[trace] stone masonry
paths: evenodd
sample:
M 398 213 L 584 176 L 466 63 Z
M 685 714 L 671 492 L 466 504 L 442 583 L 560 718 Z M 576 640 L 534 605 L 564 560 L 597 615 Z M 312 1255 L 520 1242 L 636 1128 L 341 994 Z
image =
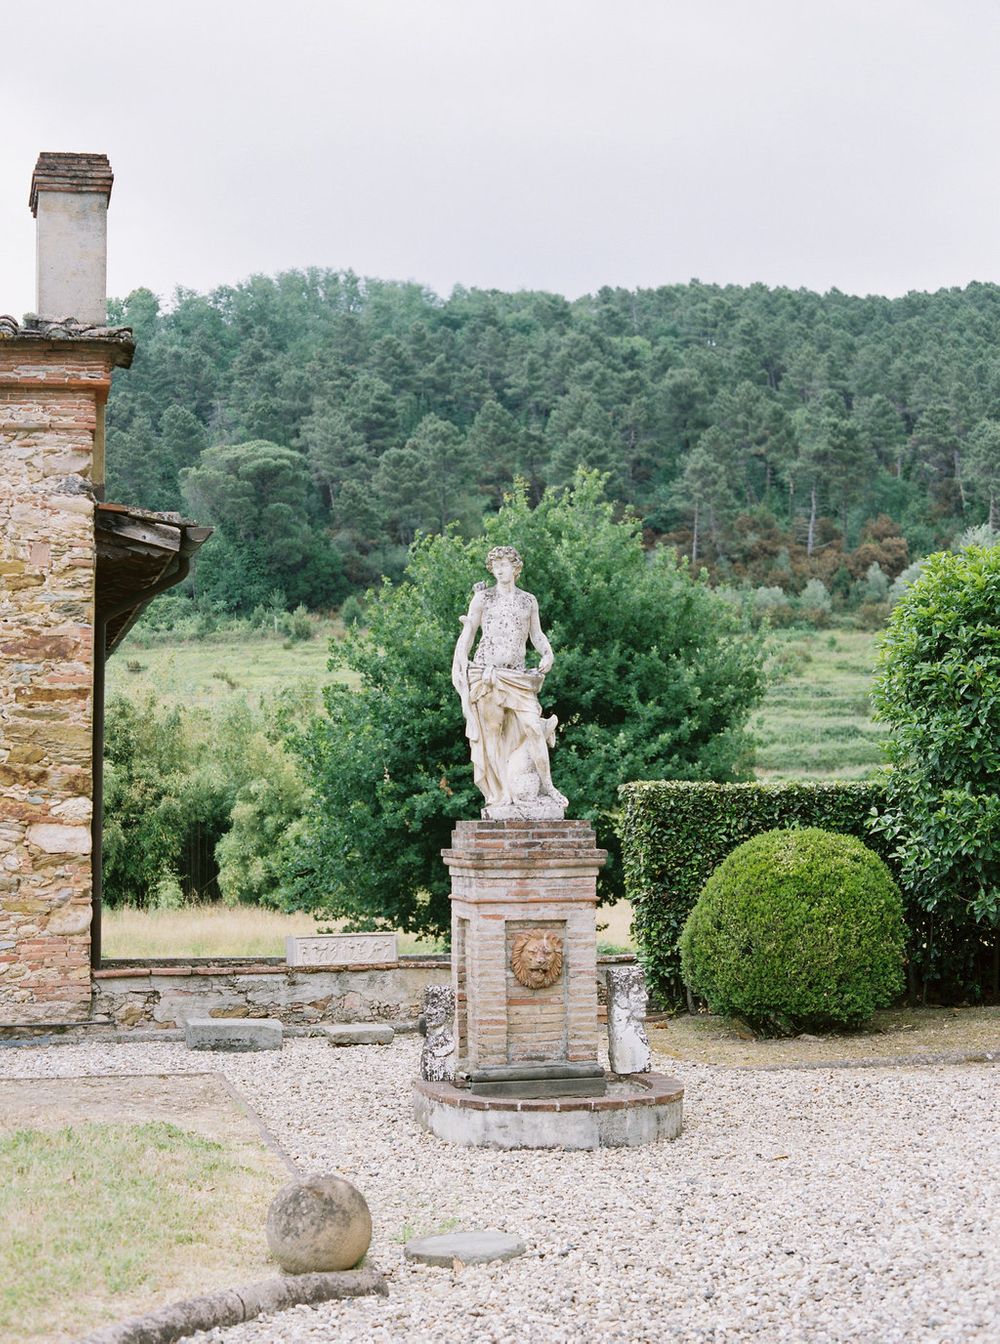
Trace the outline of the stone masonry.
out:
M 100 406 L 108 394 L 113 367 L 131 361 L 132 341 L 120 333 L 41 323 L 21 328 L 10 319 L 0 319 L 0 1022 L 73 1021 L 86 1017 L 90 1006 L 90 974 L 93 657 L 95 566 L 94 515 L 91 475 Z
M 467 1079 L 477 1092 L 504 1089 L 519 1079 L 576 1081 L 575 1090 L 601 1090 L 604 1076 L 598 1066 L 595 909 L 597 874 L 606 857 L 587 822 L 564 820 L 459 822 L 443 858 L 451 873 L 453 980 L 455 994 L 456 1080 Z M 541 957 L 535 971 L 537 984 L 518 965 L 519 937 L 534 938 Z

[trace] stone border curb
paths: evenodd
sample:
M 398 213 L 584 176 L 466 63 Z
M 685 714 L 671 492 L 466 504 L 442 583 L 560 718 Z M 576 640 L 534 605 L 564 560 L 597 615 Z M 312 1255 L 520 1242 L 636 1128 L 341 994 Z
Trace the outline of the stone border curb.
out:
M 87 1037 L 88 1041 L 112 1044 L 163 1042 L 184 1042 L 184 1030 L 177 1028 L 116 1028 L 110 1023 L 100 1023 L 103 1032 L 96 1032 Z M 56 1034 L 49 1028 L 39 1028 L 41 1034 L 11 1038 L 0 1035 L 0 1049 L 80 1044 L 85 1036 L 76 1033 L 78 1028 L 92 1024 L 68 1024 Z M 325 1026 L 341 1026 L 364 1025 L 360 1023 L 319 1023 L 308 1025 L 282 1025 L 285 1038 L 323 1038 Z M 396 1036 L 418 1032 L 418 1019 L 380 1021 L 371 1025 L 390 1026 Z
M 824 1061 L 801 1061 L 755 1065 L 728 1065 L 710 1064 L 705 1067 L 720 1068 L 730 1068 L 741 1071 L 752 1072 L 794 1070 L 848 1069 L 918 1067 L 945 1065 L 980 1064 L 1000 1063 L 1000 1049 L 990 1050 L 977 1049 L 966 1051 L 948 1051 L 932 1053 L 917 1053 L 912 1055 L 857 1059 L 846 1058 Z M 697 1062 L 688 1060 L 683 1062 L 692 1064 Z
M 389 1295 L 383 1275 L 374 1269 L 357 1270 L 276 1277 L 177 1302 L 148 1314 L 103 1327 L 79 1340 L 77 1344 L 171 1344 L 195 1332 L 227 1327 L 251 1320 L 264 1313 L 279 1312 L 301 1304 L 312 1304 L 358 1296 Z

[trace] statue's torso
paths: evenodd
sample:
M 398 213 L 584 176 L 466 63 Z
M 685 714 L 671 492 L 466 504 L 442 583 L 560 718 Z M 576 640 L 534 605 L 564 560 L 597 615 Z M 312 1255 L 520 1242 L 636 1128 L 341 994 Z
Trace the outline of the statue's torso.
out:
M 531 595 L 517 588 L 507 597 L 494 586 L 484 591 L 481 618 L 482 635 L 473 660 L 475 666 L 492 666 L 523 671 L 533 603 Z

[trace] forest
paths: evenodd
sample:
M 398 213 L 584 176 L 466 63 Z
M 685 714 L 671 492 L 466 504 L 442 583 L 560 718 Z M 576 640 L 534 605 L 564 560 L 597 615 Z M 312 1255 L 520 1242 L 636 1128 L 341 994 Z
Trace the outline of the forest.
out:
M 517 476 L 526 480 L 530 499 L 571 482 L 580 465 L 605 473 L 609 498 L 640 517 L 646 545 L 671 544 L 720 584 L 800 595 L 810 581 L 844 602 L 867 582 L 875 597 L 909 564 L 977 523 L 998 523 L 1000 482 L 1000 286 L 985 284 L 895 299 L 691 283 L 644 290 L 609 289 L 572 302 L 551 293 L 456 290 L 445 300 L 417 284 L 364 280 L 349 272 L 314 269 L 249 280 L 205 295 L 179 289 L 167 307 L 144 288 L 110 304 L 110 322 L 133 326 L 139 346 L 132 371 L 116 380 L 108 410 L 108 497 L 128 504 L 181 512 L 217 527 L 195 574 L 190 594 L 205 608 L 245 614 L 265 604 L 328 610 L 387 575 L 398 578 L 415 535 L 454 527 L 473 536 Z

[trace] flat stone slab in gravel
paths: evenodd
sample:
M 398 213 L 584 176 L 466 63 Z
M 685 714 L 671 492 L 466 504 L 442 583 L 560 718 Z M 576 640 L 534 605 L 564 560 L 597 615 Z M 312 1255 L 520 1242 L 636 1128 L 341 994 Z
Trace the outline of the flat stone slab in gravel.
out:
M 406 1243 L 404 1252 L 406 1259 L 433 1266 L 451 1268 L 456 1259 L 466 1265 L 511 1260 L 523 1254 L 526 1248 L 524 1242 L 516 1236 L 493 1230 L 465 1231 L 414 1239 Z
M 394 1037 L 394 1030 L 390 1026 L 363 1023 L 325 1026 L 321 1029 L 331 1045 L 339 1046 L 379 1044 L 390 1044 Z
M 185 1025 L 185 1043 L 189 1050 L 224 1051 L 248 1052 L 252 1051 L 281 1050 L 283 1041 L 283 1029 L 280 1021 L 273 1019 L 226 1019 L 198 1018 L 188 1020 Z

